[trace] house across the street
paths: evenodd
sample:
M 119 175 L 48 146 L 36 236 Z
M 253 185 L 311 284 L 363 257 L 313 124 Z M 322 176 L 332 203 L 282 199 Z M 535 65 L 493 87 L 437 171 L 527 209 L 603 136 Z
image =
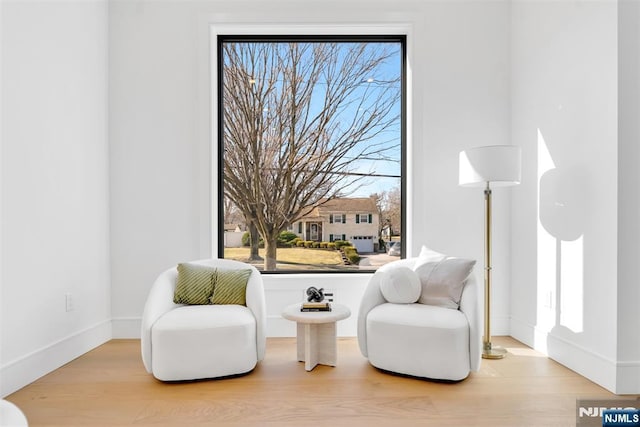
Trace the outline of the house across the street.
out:
M 330 242 L 338 240 L 350 241 L 360 254 L 374 252 L 378 249 L 379 227 L 379 215 L 375 199 L 367 197 L 368 198 L 340 198 L 332 199 L 315 208 L 300 220 L 290 225 L 290 230 L 304 240 L 313 241 L 325 241 Z

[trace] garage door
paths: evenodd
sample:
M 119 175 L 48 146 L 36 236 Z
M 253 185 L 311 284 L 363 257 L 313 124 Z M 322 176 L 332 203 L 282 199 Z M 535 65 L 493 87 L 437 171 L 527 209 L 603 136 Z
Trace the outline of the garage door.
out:
M 374 244 L 373 237 L 369 236 L 352 236 L 351 242 L 360 254 L 365 253 L 370 253 L 374 251 Z

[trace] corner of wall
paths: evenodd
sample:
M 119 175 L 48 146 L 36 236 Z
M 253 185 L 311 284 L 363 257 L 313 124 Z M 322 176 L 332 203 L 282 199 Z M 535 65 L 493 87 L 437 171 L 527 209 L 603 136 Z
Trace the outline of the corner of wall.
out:
M 106 320 L 60 340 L 6 364 L 0 368 L 0 397 L 4 397 L 18 390 L 41 377 L 62 366 L 70 361 L 103 344 L 112 338 L 112 326 L 110 320 Z

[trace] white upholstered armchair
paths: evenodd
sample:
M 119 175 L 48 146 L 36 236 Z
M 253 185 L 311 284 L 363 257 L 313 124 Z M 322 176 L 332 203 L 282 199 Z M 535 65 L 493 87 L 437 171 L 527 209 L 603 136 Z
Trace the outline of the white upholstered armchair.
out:
M 432 379 L 457 381 L 466 378 L 470 372 L 479 370 L 481 358 L 481 325 L 480 304 L 475 277 L 472 271 L 475 261 L 452 258 L 428 250 L 426 256 L 392 262 L 380 268 L 371 279 L 361 302 L 358 320 L 358 340 L 361 352 L 373 366 L 391 372 Z
M 141 333 L 141 349 L 143 362 L 146 370 L 159 380 L 172 381 L 220 377 L 250 372 L 264 356 L 266 343 L 265 333 L 266 315 L 263 283 L 260 273 L 253 266 L 237 261 L 221 259 L 209 259 L 189 263 L 191 269 L 218 269 L 216 289 L 220 291 L 213 298 L 214 289 L 204 290 L 200 289 L 196 280 L 184 282 L 207 298 L 187 304 L 174 302 L 175 297 L 181 301 L 176 292 L 180 266 L 162 272 L 150 290 L 143 313 Z M 227 281 L 227 291 L 223 291 L 222 272 L 230 276 L 234 271 L 244 273 L 239 296 L 234 294 L 233 287 L 238 283 L 237 276 Z M 239 298 L 246 300 L 238 302 L 228 298 Z

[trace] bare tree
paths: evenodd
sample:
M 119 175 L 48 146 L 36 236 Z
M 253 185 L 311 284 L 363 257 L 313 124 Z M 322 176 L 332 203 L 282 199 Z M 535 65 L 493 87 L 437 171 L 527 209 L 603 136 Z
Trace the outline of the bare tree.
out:
M 226 224 L 231 224 L 241 226 L 242 229 L 246 227 L 242 227 L 245 223 L 245 219 L 243 214 L 241 210 L 237 207 L 233 201 L 228 198 L 224 198 L 224 218 Z
M 394 187 L 394 188 L 384 191 L 379 194 L 375 194 L 377 204 L 381 220 L 381 227 L 389 226 L 391 235 L 399 234 L 402 226 L 401 203 L 401 192 L 400 187 Z
M 253 221 L 254 216 L 247 208 L 241 209 L 237 206 L 233 200 L 225 196 L 223 201 L 224 219 L 226 224 L 242 224 L 244 225 L 243 229 L 247 230 L 249 237 L 250 254 L 247 261 L 258 261 L 262 260 L 259 254 L 259 245 L 260 235 Z
M 394 76 L 376 80 L 376 74 L 381 75 L 382 65 L 393 55 L 389 49 L 372 48 L 371 43 L 227 42 L 223 49 L 224 192 L 243 212 L 248 221 L 254 224 L 265 242 L 265 270 L 276 270 L 276 245 L 278 233 L 325 201 L 343 194 L 347 189 L 353 191 L 355 182 L 364 178 L 367 174 L 353 174 L 357 162 L 385 158 L 392 148 L 384 133 L 399 123 L 399 70 Z

